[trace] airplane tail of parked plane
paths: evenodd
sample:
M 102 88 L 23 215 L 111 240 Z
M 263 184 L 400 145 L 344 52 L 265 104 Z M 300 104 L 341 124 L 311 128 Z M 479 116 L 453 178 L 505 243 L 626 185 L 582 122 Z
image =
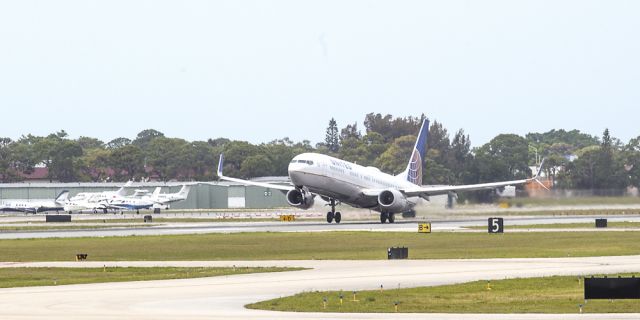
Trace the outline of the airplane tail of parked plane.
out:
M 69 191 L 67 190 L 63 190 L 55 199 L 54 201 L 57 203 L 65 203 L 68 199 Z
M 423 169 L 423 165 L 426 153 L 426 145 L 429 129 L 429 120 L 425 119 L 422 124 L 414 147 L 410 158 L 406 168 L 407 169 L 397 176 L 401 177 L 414 184 L 420 186 L 422 185 Z
M 158 199 L 160 194 L 161 188 L 162 187 L 156 187 L 153 192 L 151 196 L 151 199 Z
M 130 187 L 133 183 L 133 181 L 129 180 L 125 185 L 121 187 L 116 191 L 116 195 L 122 197 L 126 196 L 126 187 Z
M 181 197 L 187 198 L 190 190 L 190 186 L 188 185 L 183 185 L 179 192 L 178 191 L 178 196 Z

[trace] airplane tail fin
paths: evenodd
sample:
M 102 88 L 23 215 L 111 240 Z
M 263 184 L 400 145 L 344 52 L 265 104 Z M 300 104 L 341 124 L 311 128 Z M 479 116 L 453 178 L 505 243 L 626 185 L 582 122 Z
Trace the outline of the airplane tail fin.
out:
M 130 187 L 133 183 L 133 181 L 129 180 L 126 184 L 121 187 L 116 191 L 116 195 L 119 196 L 123 197 L 126 196 L 126 187 Z
M 67 201 L 68 199 L 69 191 L 67 190 L 63 190 L 55 199 L 54 201 L 57 203 L 63 203 Z
M 159 193 L 160 195 L 161 187 L 156 187 L 153 192 L 151 196 L 151 199 L 158 199 Z
M 425 158 L 426 152 L 426 144 L 428 136 L 429 128 L 429 120 L 425 119 L 422 124 L 414 147 L 410 158 L 406 168 L 407 169 L 397 176 L 403 178 L 412 183 L 418 185 L 422 185 L 423 167 L 423 162 Z
M 184 197 L 186 199 L 188 196 L 190 189 L 191 186 L 187 185 L 183 185 L 178 194 L 180 197 Z

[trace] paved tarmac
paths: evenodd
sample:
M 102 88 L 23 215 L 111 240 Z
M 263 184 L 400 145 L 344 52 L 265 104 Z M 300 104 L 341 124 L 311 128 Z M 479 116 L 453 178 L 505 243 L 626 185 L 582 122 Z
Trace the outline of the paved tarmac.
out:
M 592 315 L 586 314 L 552 315 L 529 314 L 521 315 L 399 314 L 330 314 L 275 312 L 244 309 L 245 304 L 312 290 L 353 290 L 376 289 L 382 285 L 386 288 L 430 286 L 480 280 L 559 275 L 583 275 L 624 272 L 640 272 L 640 256 L 614 257 L 531 259 L 443 260 L 349 261 L 276 261 L 182 262 L 111 262 L 1 263 L 2 267 L 31 266 L 84 266 L 88 267 L 119 266 L 284 266 L 312 268 L 308 270 L 289 272 L 241 275 L 194 279 L 42 287 L 0 289 L 0 315 L 2 319 L 150 319 L 527 319 L 639 319 L 640 314 L 620 314 Z
M 312 232 L 343 231 L 416 232 L 418 223 L 426 221 L 416 220 L 399 220 L 392 224 L 382 224 L 376 221 L 345 221 L 339 224 L 314 221 L 276 222 L 208 222 L 186 223 L 164 223 L 151 226 L 133 226 L 99 229 L 50 230 L 32 231 L 0 231 L 0 239 L 52 238 L 126 236 L 198 234 L 215 233 L 264 232 Z M 507 229 L 511 225 L 548 224 L 567 223 L 593 223 L 598 216 L 538 216 L 528 217 L 505 217 L 505 227 L 508 232 L 527 232 L 527 230 Z M 432 220 L 432 230 L 437 231 L 453 231 L 486 232 L 482 230 L 463 230 L 464 227 L 477 226 L 487 226 L 486 218 L 469 217 L 460 219 L 440 220 Z M 640 222 L 640 216 L 628 216 L 607 216 L 608 221 L 629 221 Z M 566 231 L 586 231 L 570 229 Z M 559 231 L 558 229 L 542 231 Z M 55 226 L 65 225 L 59 223 Z M 590 231 L 596 231 L 595 227 Z

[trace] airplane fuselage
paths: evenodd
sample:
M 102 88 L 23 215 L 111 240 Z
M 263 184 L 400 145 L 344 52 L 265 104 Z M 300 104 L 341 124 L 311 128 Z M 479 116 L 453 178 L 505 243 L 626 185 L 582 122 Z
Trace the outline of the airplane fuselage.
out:
M 21 212 L 34 213 L 50 211 L 63 211 L 63 205 L 54 201 L 40 200 L 42 201 L 4 201 L 0 206 L 0 211 L 13 212 Z
M 362 191 L 366 189 L 400 189 L 415 186 L 405 179 L 384 173 L 373 167 L 365 167 L 329 156 L 316 153 L 304 153 L 293 158 L 288 167 L 288 171 L 291 181 L 295 186 L 307 188 L 312 193 L 331 198 L 355 207 L 379 210 L 379 204 L 376 198 L 365 196 Z M 411 208 L 417 201 L 417 197 L 408 198 Z

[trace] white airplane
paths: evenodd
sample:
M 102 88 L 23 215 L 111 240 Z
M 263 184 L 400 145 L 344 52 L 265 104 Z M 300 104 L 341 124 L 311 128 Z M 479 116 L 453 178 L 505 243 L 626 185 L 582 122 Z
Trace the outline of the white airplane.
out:
M 93 211 L 93 213 L 98 213 L 98 211 L 102 211 L 104 213 L 108 213 L 108 206 L 105 204 L 106 200 L 102 200 L 98 202 L 90 201 L 90 199 L 79 199 L 73 200 L 69 199 L 69 200 L 65 202 L 63 207 L 64 211 L 69 213 L 87 211 Z
M 98 203 L 105 205 L 107 209 L 111 209 L 123 211 L 126 210 L 132 211 L 135 210 L 138 214 L 141 209 L 150 209 L 155 205 L 155 201 L 151 200 L 158 196 L 160 192 L 160 188 L 156 188 L 153 193 L 149 198 L 138 198 L 127 196 L 115 196 L 109 199 L 102 200 Z
M 31 213 L 35 214 L 39 212 L 54 211 L 63 211 L 64 204 L 67 200 L 69 192 L 70 191 L 64 190 L 53 200 L 41 200 L 27 201 L 13 200 L 3 201 L 0 205 L 0 211 L 22 212 Z
M 87 211 L 93 211 L 94 214 L 100 211 L 107 213 L 109 208 L 107 204 L 107 200 L 126 196 L 126 188 L 132 185 L 133 181 L 128 181 L 127 183 L 115 191 L 89 192 L 83 192 L 76 195 L 65 201 L 63 209 L 68 213 Z
M 286 193 L 287 202 L 292 206 L 303 209 L 312 207 L 316 194 L 330 203 L 331 210 L 325 217 L 328 223 L 341 221 L 341 213 L 335 211 L 336 204 L 344 203 L 357 208 L 366 208 L 380 212 L 380 222 L 394 223 L 396 213 L 411 212 L 420 198 L 428 200 L 430 196 L 448 194 L 456 192 L 498 188 L 529 183 L 533 181 L 541 183 L 537 180 L 543 165 L 533 178 L 528 179 L 468 185 L 448 186 L 422 186 L 423 167 L 429 124 L 429 120 L 424 120 L 406 169 L 401 173 L 395 176 L 384 173 L 374 167 L 365 167 L 322 154 L 314 153 L 305 153 L 295 156 L 288 166 L 288 174 L 292 185 L 281 185 L 257 182 L 224 176 L 222 171 L 224 158 L 221 153 L 217 173 L 220 179 L 245 184 L 280 190 Z
M 148 199 L 144 199 L 124 197 L 116 197 L 111 199 L 105 200 L 101 200 L 100 203 L 105 205 L 107 209 L 111 209 L 118 210 L 122 211 L 127 210 L 133 211 L 134 209 L 138 214 L 141 209 L 150 209 L 156 203 L 153 201 Z
M 155 205 L 154 208 L 161 208 L 168 209 L 170 208 L 170 204 L 175 202 L 182 201 L 186 200 L 190 191 L 191 186 L 186 184 L 176 193 L 160 193 L 160 187 L 156 188 L 151 196 L 142 197 L 144 199 L 148 199 L 156 203 L 156 207 Z
M 126 188 L 131 186 L 133 182 L 129 180 L 127 183 L 115 191 L 90 192 L 85 192 L 79 193 L 73 197 L 68 200 L 72 201 L 76 201 L 85 200 L 89 202 L 94 202 L 96 203 L 102 200 L 112 199 L 113 198 L 126 196 Z

